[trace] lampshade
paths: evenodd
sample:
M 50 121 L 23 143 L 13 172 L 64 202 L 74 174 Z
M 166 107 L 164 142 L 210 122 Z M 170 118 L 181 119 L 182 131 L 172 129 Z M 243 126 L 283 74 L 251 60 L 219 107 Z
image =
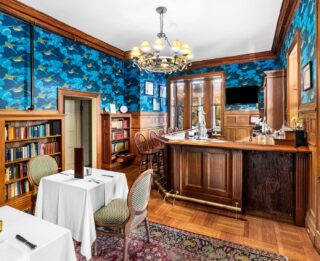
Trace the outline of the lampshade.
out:
M 141 45 L 140 49 L 145 53 L 149 52 L 151 49 L 150 45 L 148 41 L 143 41 Z
M 183 54 L 187 54 L 189 49 L 190 52 L 190 50 L 189 45 L 187 44 L 183 44 L 181 48 L 181 53 Z
M 181 49 L 181 44 L 179 40 L 175 40 L 172 44 L 172 50 L 175 52 L 179 52 Z
M 134 46 L 131 51 L 131 56 L 134 57 L 139 57 L 141 54 L 139 48 L 136 46 Z
M 157 38 L 154 43 L 154 46 L 153 46 L 156 51 L 159 51 L 163 49 L 164 47 L 162 40 L 163 39 Z

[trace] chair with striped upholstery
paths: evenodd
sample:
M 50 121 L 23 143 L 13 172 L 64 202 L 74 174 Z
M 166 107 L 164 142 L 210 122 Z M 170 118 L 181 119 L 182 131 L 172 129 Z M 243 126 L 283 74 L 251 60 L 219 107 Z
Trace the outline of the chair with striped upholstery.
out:
M 123 260 L 128 260 L 128 237 L 131 231 L 144 221 L 146 227 L 148 242 L 150 241 L 150 234 L 147 213 L 147 208 L 150 196 L 153 170 L 149 169 L 138 176 L 129 191 L 127 200 L 123 199 L 114 199 L 107 205 L 98 210 L 94 213 L 94 217 L 97 230 L 97 234 L 106 234 L 121 237 L 124 239 Z M 94 253 L 97 257 L 97 239 L 94 243 Z M 112 228 L 109 230 L 106 228 Z

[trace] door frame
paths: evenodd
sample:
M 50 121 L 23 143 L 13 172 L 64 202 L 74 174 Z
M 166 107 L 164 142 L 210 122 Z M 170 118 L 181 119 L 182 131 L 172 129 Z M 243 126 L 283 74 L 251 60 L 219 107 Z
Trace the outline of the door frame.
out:
M 58 89 L 58 110 L 60 114 L 64 114 L 64 99 L 67 97 L 73 97 L 89 99 L 92 101 L 92 167 L 101 168 L 101 160 L 102 162 L 101 154 L 102 156 L 101 149 L 101 111 L 100 107 L 101 101 L 101 95 L 97 93 L 66 89 Z
M 301 29 L 299 29 L 296 34 L 290 46 L 287 51 L 286 55 L 287 65 L 287 74 L 286 72 L 287 77 L 286 96 L 286 102 L 285 107 L 286 105 L 286 111 L 285 109 L 286 118 L 288 115 L 288 101 L 289 99 L 288 95 L 289 87 L 290 68 L 289 57 L 296 45 L 297 47 L 297 52 L 298 72 L 298 76 L 297 74 L 298 80 L 298 114 L 300 111 L 302 106 L 301 103 Z M 290 122 L 290 119 L 287 119 L 288 122 Z

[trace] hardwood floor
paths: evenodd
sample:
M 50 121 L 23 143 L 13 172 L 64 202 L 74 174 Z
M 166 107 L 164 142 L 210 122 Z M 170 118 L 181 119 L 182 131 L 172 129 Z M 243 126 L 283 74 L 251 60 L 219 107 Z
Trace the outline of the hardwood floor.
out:
M 282 254 L 286 256 L 291 260 L 320 260 L 320 257 L 314 249 L 305 229 L 294 225 L 257 217 L 248 215 L 244 215 L 241 219 L 236 220 L 235 218 L 219 214 L 212 208 L 187 202 L 176 201 L 174 205 L 169 201 L 165 202 L 157 191 L 153 189 L 149 205 L 149 219 L 154 222 L 170 226 L 184 230 L 248 246 L 262 249 Z M 130 187 L 137 175 L 139 168 L 134 165 L 119 170 L 126 173 L 129 185 Z

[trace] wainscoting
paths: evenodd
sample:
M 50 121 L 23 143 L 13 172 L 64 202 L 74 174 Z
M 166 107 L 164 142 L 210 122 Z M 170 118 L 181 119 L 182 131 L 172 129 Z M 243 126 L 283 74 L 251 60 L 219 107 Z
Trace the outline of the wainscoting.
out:
M 132 142 L 131 147 L 132 145 L 132 151 L 137 157 L 136 156 L 136 161 L 140 161 L 138 150 L 134 142 L 134 137 L 137 132 L 141 132 L 148 140 L 149 136 L 149 131 L 152 130 L 167 129 L 167 113 L 161 112 L 133 112 L 132 114 L 131 112 L 132 118 Z

